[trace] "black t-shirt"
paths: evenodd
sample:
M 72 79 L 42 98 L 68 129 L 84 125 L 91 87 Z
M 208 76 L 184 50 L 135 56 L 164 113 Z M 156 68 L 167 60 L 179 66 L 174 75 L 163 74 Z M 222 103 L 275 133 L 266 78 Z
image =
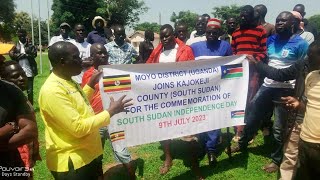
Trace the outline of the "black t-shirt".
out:
M 30 108 L 27 103 L 27 100 L 22 91 L 16 86 L 11 83 L 4 81 L 0 80 L 0 127 L 2 127 L 8 122 L 16 122 L 17 118 L 17 116 L 27 114 L 32 114 Z
M 4 126 L 8 122 L 17 122 L 17 116 L 21 115 L 25 115 L 32 114 L 32 112 L 29 105 L 27 104 L 27 100 L 23 93 L 18 87 L 11 83 L 4 81 L 0 80 L 0 128 Z M 0 152 L 0 165 L 6 167 L 16 167 L 14 166 L 20 167 L 24 167 L 24 165 L 22 161 L 19 153 L 17 149 L 16 150 L 4 151 Z M 0 168 L 0 173 L 2 173 L 2 171 Z

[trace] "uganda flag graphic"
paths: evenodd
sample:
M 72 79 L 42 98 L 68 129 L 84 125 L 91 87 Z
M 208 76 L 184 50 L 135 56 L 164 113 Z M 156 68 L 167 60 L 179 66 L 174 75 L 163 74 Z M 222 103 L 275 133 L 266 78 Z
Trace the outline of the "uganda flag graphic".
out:
M 131 90 L 131 79 L 129 74 L 125 74 L 127 75 L 123 75 L 105 76 L 103 78 L 103 82 L 104 92 L 115 92 L 122 91 Z
M 243 118 L 245 114 L 244 110 L 241 110 L 237 111 L 232 111 L 231 114 L 231 119 L 238 118 Z
M 221 79 L 229 79 L 241 77 L 243 76 L 243 69 L 242 64 L 233 64 L 231 65 L 227 65 L 221 66 Z
M 110 134 L 110 138 L 111 142 L 115 142 L 116 141 L 125 139 L 125 135 L 124 131 L 117 131 L 119 132 L 114 132 Z

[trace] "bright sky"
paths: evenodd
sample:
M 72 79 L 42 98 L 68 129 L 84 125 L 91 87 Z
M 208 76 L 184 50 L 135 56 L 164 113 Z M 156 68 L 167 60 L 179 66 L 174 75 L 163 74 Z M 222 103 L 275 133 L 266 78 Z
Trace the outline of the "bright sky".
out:
M 316 14 L 320 14 L 319 8 L 320 6 L 320 0 L 304 0 L 306 1 L 298 0 L 221 0 L 217 1 L 209 0 L 144 0 L 146 4 L 150 9 L 146 14 L 140 16 L 140 22 L 159 22 L 159 13 L 161 13 L 161 24 L 170 23 L 170 17 L 174 11 L 177 13 L 180 11 L 190 10 L 191 11 L 199 14 L 208 13 L 210 16 L 213 8 L 214 7 L 219 7 L 225 5 L 230 5 L 234 4 L 239 5 L 244 5 L 249 4 L 251 5 L 264 4 L 268 7 L 268 12 L 266 20 L 274 24 L 276 16 L 281 12 L 287 10 L 292 10 L 295 4 L 301 3 L 305 5 L 307 14 L 306 13 L 306 18 Z M 51 7 L 52 3 L 52 0 L 14 0 L 17 6 L 17 11 L 25 11 L 31 14 L 31 1 L 33 1 L 33 11 L 35 16 L 38 16 L 38 1 L 40 1 L 40 11 L 41 19 L 43 20 L 47 19 L 48 15 L 47 8 L 47 1 Z M 50 15 L 52 12 L 50 9 Z

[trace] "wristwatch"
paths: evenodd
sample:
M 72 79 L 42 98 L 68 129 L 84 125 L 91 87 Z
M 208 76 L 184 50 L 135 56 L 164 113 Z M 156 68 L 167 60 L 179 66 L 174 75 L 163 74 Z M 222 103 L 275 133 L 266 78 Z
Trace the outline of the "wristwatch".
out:
M 11 125 L 13 129 L 13 133 L 15 134 L 18 133 L 20 128 L 19 127 L 15 122 L 9 122 L 5 124 L 7 125 Z

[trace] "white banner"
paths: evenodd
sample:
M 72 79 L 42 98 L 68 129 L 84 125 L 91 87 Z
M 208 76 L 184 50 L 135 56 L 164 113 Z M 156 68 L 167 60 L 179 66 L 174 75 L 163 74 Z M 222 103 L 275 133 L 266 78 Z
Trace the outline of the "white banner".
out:
M 127 108 L 128 112 L 124 112 L 113 116 L 109 127 L 110 138 L 114 146 L 120 146 L 127 147 L 195 134 L 212 130 L 217 129 L 244 124 L 244 111 L 246 107 L 246 103 L 248 87 L 249 71 L 248 62 L 243 55 L 226 57 L 185 62 L 175 63 L 144 64 L 130 65 L 117 65 L 103 66 L 103 77 L 100 81 L 100 90 L 104 108 L 108 108 L 110 101 L 109 97 L 112 96 L 116 99 L 125 94 L 129 98 L 133 98 L 134 106 Z

